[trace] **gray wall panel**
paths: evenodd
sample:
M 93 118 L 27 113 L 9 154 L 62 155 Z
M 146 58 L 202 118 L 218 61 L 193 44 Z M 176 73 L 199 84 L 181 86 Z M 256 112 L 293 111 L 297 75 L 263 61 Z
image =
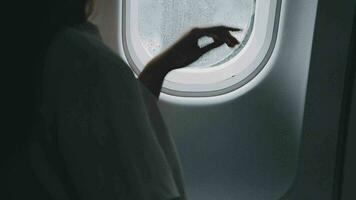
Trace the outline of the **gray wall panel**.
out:
M 290 1 L 282 2 L 281 18 L 276 46 L 268 65 L 272 65 L 272 69 L 268 75 L 260 84 L 244 95 L 231 101 L 214 106 L 180 105 L 165 102 L 161 102 L 161 109 L 169 128 L 176 140 L 181 156 L 185 172 L 189 199 L 204 200 L 214 200 L 219 199 L 234 200 L 238 199 L 259 200 L 277 199 L 283 195 L 293 182 L 296 172 L 302 121 L 313 32 L 317 1 L 304 0 Z

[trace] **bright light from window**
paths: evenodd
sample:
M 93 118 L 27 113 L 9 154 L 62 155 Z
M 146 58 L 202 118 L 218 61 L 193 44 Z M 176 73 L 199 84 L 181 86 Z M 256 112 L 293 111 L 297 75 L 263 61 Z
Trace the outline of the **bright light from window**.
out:
M 233 49 L 225 45 L 211 51 L 186 68 L 175 70 L 168 74 L 163 85 L 162 91 L 168 95 L 190 97 L 204 97 L 220 95 L 233 91 L 246 84 L 260 72 L 266 64 L 273 51 L 277 33 L 281 0 L 207 0 L 122 0 L 122 23 L 120 28 L 122 32 L 121 45 L 123 51 L 121 53 L 136 74 L 140 73 L 148 62 L 156 55 L 171 45 L 185 33 L 194 27 L 205 27 L 223 25 L 242 28 L 243 32 L 231 32 L 242 43 Z M 209 43 L 209 38 L 205 37 L 198 43 Z
M 221 1 L 211 0 L 138 0 L 139 10 L 138 15 L 140 40 L 148 54 L 153 57 L 171 45 L 185 33 L 195 27 L 206 27 L 220 25 L 243 28 L 243 32 L 232 32 L 233 35 L 245 44 L 248 39 L 247 34 L 251 32 L 254 13 L 254 0 L 225 0 Z M 226 61 L 238 52 L 244 45 L 240 45 L 238 48 L 232 49 L 225 45 L 206 54 L 202 58 L 191 65 L 193 67 L 209 67 Z

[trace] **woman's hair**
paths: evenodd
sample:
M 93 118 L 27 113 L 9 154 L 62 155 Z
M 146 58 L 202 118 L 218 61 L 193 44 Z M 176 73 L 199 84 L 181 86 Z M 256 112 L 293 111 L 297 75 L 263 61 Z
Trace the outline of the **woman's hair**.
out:
M 40 134 L 31 131 L 39 116 L 38 112 L 40 103 L 43 61 L 45 57 L 47 49 L 54 37 L 58 32 L 65 28 L 86 22 L 94 7 L 94 0 L 37 0 L 35 1 L 23 1 L 17 9 L 27 8 L 23 10 L 15 10 L 16 17 L 10 17 L 9 21 L 13 24 L 9 29 L 11 33 L 9 41 L 10 45 L 6 46 L 6 56 L 9 60 L 8 65 L 2 69 L 4 74 L 6 74 L 6 90 L 2 90 L 4 103 L 2 114 L 7 119 L 6 124 L 2 129 L 5 134 L 1 134 L 0 143 L 0 155 L 3 161 L 0 165 L 0 168 L 16 152 L 20 151 L 25 145 L 32 134 Z

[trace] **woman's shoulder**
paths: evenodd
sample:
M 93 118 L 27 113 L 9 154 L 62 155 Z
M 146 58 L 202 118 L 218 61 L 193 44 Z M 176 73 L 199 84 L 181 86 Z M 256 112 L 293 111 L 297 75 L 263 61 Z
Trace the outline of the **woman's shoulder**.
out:
M 46 62 L 48 64 L 55 63 L 56 66 L 60 67 L 64 67 L 71 66 L 72 63 L 81 62 L 94 64 L 102 67 L 103 68 L 108 68 L 105 66 L 114 66 L 119 69 L 126 70 L 127 66 L 120 57 L 102 42 L 100 35 L 80 29 L 74 27 L 68 27 L 57 33 L 50 44 L 48 50 L 47 49 Z
M 49 46 L 48 51 L 50 53 L 61 53 L 62 55 L 71 54 L 81 54 L 87 57 L 91 58 L 95 58 L 99 56 L 114 56 L 112 51 L 107 47 L 102 42 L 99 35 L 73 27 L 68 27 L 58 32 L 53 38 Z

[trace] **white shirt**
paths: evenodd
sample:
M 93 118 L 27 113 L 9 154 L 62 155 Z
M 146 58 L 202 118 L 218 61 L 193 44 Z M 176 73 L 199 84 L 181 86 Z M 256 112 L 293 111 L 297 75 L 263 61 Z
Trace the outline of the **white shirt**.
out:
M 31 147 L 32 163 L 36 175 L 46 188 L 53 199 L 114 200 L 153 200 L 186 199 L 184 189 L 181 168 L 174 143 L 166 128 L 156 103 L 156 99 L 134 76 L 126 64 L 114 53 L 102 43 L 97 29 L 94 25 L 87 23 L 74 28 L 68 28 L 58 34 L 49 47 L 46 58 L 43 76 L 42 119 L 40 134 L 33 138 Z

